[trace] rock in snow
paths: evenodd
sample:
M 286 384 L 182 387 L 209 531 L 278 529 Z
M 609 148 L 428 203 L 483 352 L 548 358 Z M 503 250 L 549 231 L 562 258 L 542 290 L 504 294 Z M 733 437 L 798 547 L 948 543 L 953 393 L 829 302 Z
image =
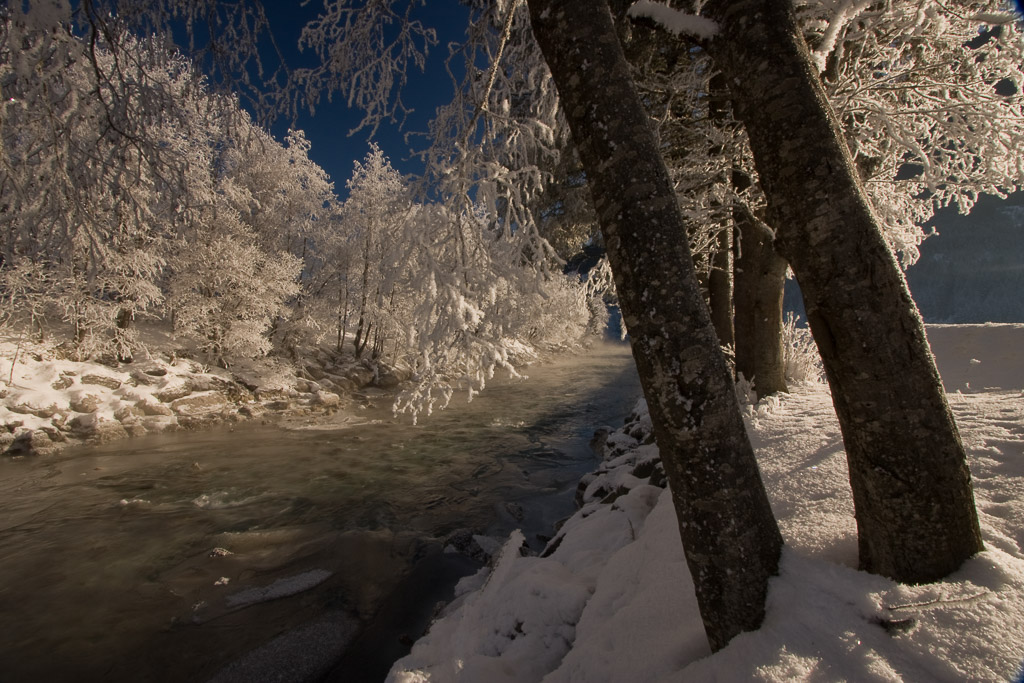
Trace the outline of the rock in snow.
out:
M 166 360 L 156 356 L 127 363 L 108 365 L 88 361 L 80 362 L 59 358 L 54 349 L 41 346 L 28 353 L 7 341 L 0 345 L 0 453 L 16 457 L 52 454 L 65 445 L 85 441 L 105 441 L 157 431 L 185 428 L 202 429 L 227 421 L 253 419 L 268 415 L 268 409 L 283 417 L 286 413 L 335 412 L 348 401 L 337 392 L 351 394 L 385 377 L 391 389 L 409 378 L 408 369 L 354 365 L 346 370 L 339 367 L 335 359 L 310 351 L 315 361 L 306 360 L 301 368 L 270 357 L 227 370 L 211 370 L 195 362 L 174 357 Z M 319 364 L 350 375 L 354 380 L 335 375 L 332 381 L 323 370 L 311 372 Z M 323 382 L 301 378 L 299 374 L 321 376 Z

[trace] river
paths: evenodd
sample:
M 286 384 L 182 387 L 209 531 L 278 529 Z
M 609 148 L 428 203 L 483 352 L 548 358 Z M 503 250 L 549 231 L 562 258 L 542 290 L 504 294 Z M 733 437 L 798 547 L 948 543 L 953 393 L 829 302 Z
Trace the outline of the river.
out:
M 571 514 L 576 481 L 596 464 L 588 442 L 597 425 L 618 426 L 641 393 L 627 345 L 607 345 L 527 369 L 528 380 L 496 379 L 470 403 L 457 396 L 448 409 L 412 425 L 407 418 L 392 419 L 385 397 L 359 411 L 282 428 L 249 424 L 202 433 L 180 432 L 67 450 L 51 458 L 0 461 L 0 682 L 77 681 L 378 681 L 428 623 L 436 601 L 447 599 L 456 580 L 479 566 L 461 555 L 442 552 L 443 540 L 458 528 L 497 537 L 521 527 L 533 548 L 540 548 L 556 521 Z

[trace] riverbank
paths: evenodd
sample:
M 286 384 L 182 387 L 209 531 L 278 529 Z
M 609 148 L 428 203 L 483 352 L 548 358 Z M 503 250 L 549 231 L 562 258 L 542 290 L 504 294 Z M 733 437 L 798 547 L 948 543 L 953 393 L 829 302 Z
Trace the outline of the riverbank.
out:
M 774 511 L 786 542 L 779 576 L 771 581 L 764 625 L 757 631 L 740 635 L 718 654 L 709 652 L 679 537 L 669 492 L 665 489 L 644 403 L 639 403 L 626 426 L 608 436 L 600 469 L 582 480 L 578 492 L 580 507 L 539 555 L 521 553 L 522 535 L 512 534 L 495 565 L 459 583 L 457 598 L 389 674 L 390 683 L 506 682 L 513 683 L 586 681 L 590 683 L 744 680 L 777 681 L 1004 681 L 1020 675 L 1024 638 L 1024 325 L 929 326 L 929 335 L 969 457 L 986 549 L 941 583 L 910 587 L 857 570 L 857 537 L 842 440 L 826 385 L 797 385 L 789 395 L 747 408 L 746 421 Z
M 304 348 L 294 361 L 273 357 L 240 361 L 228 369 L 210 367 L 194 359 L 179 357 L 173 350 L 153 351 L 147 357 L 128 362 L 75 361 L 63 357 L 58 347 L 8 336 L 0 338 L 0 455 L 15 457 L 51 455 L 67 446 L 89 443 L 103 443 L 129 437 L 182 429 L 193 430 L 254 420 L 265 423 L 345 412 L 356 422 L 364 408 L 389 405 L 397 391 L 412 378 L 408 367 L 391 366 L 320 348 Z M 538 358 L 524 347 L 523 362 Z

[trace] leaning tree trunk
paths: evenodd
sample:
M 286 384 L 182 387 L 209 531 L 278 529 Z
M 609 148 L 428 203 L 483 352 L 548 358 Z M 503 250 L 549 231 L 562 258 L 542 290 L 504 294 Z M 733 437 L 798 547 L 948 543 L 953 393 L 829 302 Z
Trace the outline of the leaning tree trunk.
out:
M 533 29 L 549 65 L 585 169 L 613 272 L 631 343 L 675 505 L 683 545 L 710 645 L 717 651 L 739 632 L 758 627 L 763 617 L 768 578 L 776 572 L 782 541 L 772 514 L 736 400 L 731 377 L 700 292 L 687 242 L 684 221 L 646 114 L 633 85 L 606 2 L 581 3 L 577 0 L 528 0 Z
M 705 12 L 719 23 L 720 34 L 711 41 L 711 55 L 727 77 L 738 118 L 746 127 L 761 183 L 769 204 L 770 223 L 777 228 L 775 247 L 793 268 L 803 293 L 811 329 L 822 356 L 846 447 L 859 533 L 860 565 L 865 569 L 905 582 L 918 583 L 940 579 L 959 567 L 966 558 L 983 549 L 965 453 L 925 337 L 923 323 L 858 178 L 839 125 L 829 106 L 788 0 L 714 0 L 705 5 Z
M 735 348 L 736 370 L 753 383 L 756 395 L 760 398 L 774 393 L 788 391 L 785 376 L 785 363 L 782 340 L 784 287 L 787 264 L 774 250 L 772 232 L 745 207 L 735 207 L 734 220 L 739 248 L 735 264 L 734 290 L 736 343 Z
M 673 103 L 675 96 L 664 87 L 664 82 L 674 71 L 689 68 L 688 48 L 650 22 L 635 23 L 628 16 L 628 10 L 635 0 L 608 0 L 624 55 L 640 82 L 634 82 L 650 117 L 658 122 L 655 127 L 662 146 L 662 155 L 670 169 L 675 164 L 684 168 L 694 151 L 687 143 L 688 132 L 697 122 L 693 112 L 683 106 Z M 721 228 L 714 237 L 714 249 L 707 272 L 698 271 L 698 277 L 706 294 L 712 322 L 721 345 L 733 345 L 732 254 L 731 230 Z M 728 101 L 717 95 L 727 90 L 718 74 L 710 77 L 709 117 L 720 124 L 727 118 L 723 104 Z M 645 90 L 643 79 L 649 80 Z

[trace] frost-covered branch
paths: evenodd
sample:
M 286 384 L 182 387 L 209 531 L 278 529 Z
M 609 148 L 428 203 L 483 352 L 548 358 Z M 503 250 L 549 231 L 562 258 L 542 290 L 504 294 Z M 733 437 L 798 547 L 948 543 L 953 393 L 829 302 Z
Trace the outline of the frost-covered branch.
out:
M 364 3 L 356 3 L 345 0 L 325 0 L 323 13 L 303 29 L 298 46 L 311 48 L 321 61 L 316 67 L 295 70 L 289 84 L 296 96 L 290 104 L 293 114 L 296 104 L 305 104 L 312 108 L 324 97 L 338 91 L 349 105 L 364 112 L 364 118 L 352 132 L 368 127 L 374 133 L 381 122 L 403 120 L 411 111 L 402 100 L 402 90 L 414 68 L 423 71 L 429 48 L 437 44 L 436 31 L 413 17 L 415 8 L 425 3 L 421 0 L 370 0 Z
M 954 204 L 966 214 L 982 192 L 1002 196 L 1021 187 L 1024 177 L 1018 151 L 1024 140 L 1024 66 L 1024 42 L 1017 24 L 991 25 L 985 18 L 999 17 L 1002 6 L 998 1 L 949 4 L 930 2 L 920 4 L 844 2 L 805 2 L 798 8 L 833 107 L 847 133 L 847 140 L 892 245 L 908 264 L 916 260 L 917 247 L 924 235 L 920 227 L 940 208 Z

